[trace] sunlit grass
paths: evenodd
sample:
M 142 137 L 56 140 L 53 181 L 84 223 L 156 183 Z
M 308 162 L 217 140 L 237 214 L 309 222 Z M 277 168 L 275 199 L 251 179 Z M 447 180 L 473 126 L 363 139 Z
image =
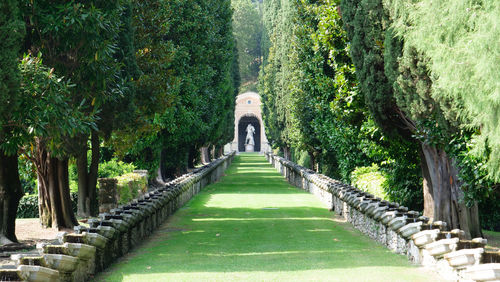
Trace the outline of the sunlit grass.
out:
M 334 219 L 332 213 L 313 196 L 287 184 L 283 178 L 260 155 L 248 154 L 236 157 L 234 164 L 226 171 L 227 175 L 218 183 L 209 186 L 174 215 L 144 244 L 96 279 L 101 281 L 326 281 L 436 281 L 435 277 L 408 263 L 405 257 L 393 254 L 383 247 L 374 243 L 346 224 Z

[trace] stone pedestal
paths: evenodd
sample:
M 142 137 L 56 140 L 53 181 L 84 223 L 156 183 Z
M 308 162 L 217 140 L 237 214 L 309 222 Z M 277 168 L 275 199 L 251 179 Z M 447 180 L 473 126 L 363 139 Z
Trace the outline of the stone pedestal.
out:
M 117 197 L 117 179 L 113 178 L 99 178 L 98 180 L 100 185 L 99 192 L 99 213 L 108 212 L 112 209 L 116 208 L 118 204 Z
M 246 144 L 245 147 L 245 152 L 254 152 L 254 145 L 248 144 Z

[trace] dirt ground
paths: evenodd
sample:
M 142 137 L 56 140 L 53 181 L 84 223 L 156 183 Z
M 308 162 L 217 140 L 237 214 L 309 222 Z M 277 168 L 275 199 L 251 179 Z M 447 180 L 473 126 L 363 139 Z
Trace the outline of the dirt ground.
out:
M 31 219 L 16 219 L 16 236 L 20 244 L 16 244 L 3 246 L 0 247 L 0 264 L 3 262 L 7 262 L 9 257 L 11 253 L 22 252 L 35 252 L 36 244 L 40 242 L 44 242 L 49 243 L 57 241 L 57 234 L 62 231 L 66 231 L 68 232 L 73 230 L 59 230 L 51 228 L 43 228 L 40 224 L 37 218 Z

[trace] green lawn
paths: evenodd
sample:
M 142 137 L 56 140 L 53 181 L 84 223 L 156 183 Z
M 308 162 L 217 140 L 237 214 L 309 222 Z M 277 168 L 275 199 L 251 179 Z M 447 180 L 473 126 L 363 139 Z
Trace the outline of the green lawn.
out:
M 383 247 L 373 242 L 345 223 L 339 222 L 314 196 L 289 185 L 265 160 L 263 156 L 252 154 L 244 154 L 237 157 L 220 182 L 207 187 L 174 215 L 145 243 L 95 279 L 99 281 L 301 281 L 435 281 L 440 279 L 433 274 L 411 265 L 404 256 L 393 254 Z

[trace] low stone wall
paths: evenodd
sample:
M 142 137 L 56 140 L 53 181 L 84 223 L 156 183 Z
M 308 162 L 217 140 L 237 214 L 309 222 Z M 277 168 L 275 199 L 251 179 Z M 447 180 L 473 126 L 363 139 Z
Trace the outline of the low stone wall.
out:
M 11 256 L 11 263 L 4 265 L 0 265 L 0 281 L 87 281 L 96 273 L 102 271 L 119 257 L 125 254 L 149 235 L 172 214 L 206 186 L 220 179 L 226 169 L 233 161 L 235 151 L 203 167 L 199 168 L 172 181 L 161 187 L 147 193 L 125 205 L 112 210 L 108 213 L 101 213 L 98 218 L 89 220 L 89 227 L 75 226 L 75 233 L 60 233 L 58 237 L 59 243 L 54 245 L 42 244 L 37 245 L 38 253 L 20 253 Z
M 446 222 L 433 221 L 416 211 L 408 211 L 408 208 L 401 206 L 396 203 L 385 201 L 361 190 L 300 166 L 281 157 L 266 152 L 266 158 L 291 184 L 315 195 L 333 211 L 344 218 L 360 231 L 392 251 L 407 256 L 409 260 L 415 263 L 430 267 L 448 279 L 464 281 L 487 281 L 500 280 L 500 251 L 485 249 L 486 240 L 482 238 L 467 240 L 461 230 L 448 230 Z

